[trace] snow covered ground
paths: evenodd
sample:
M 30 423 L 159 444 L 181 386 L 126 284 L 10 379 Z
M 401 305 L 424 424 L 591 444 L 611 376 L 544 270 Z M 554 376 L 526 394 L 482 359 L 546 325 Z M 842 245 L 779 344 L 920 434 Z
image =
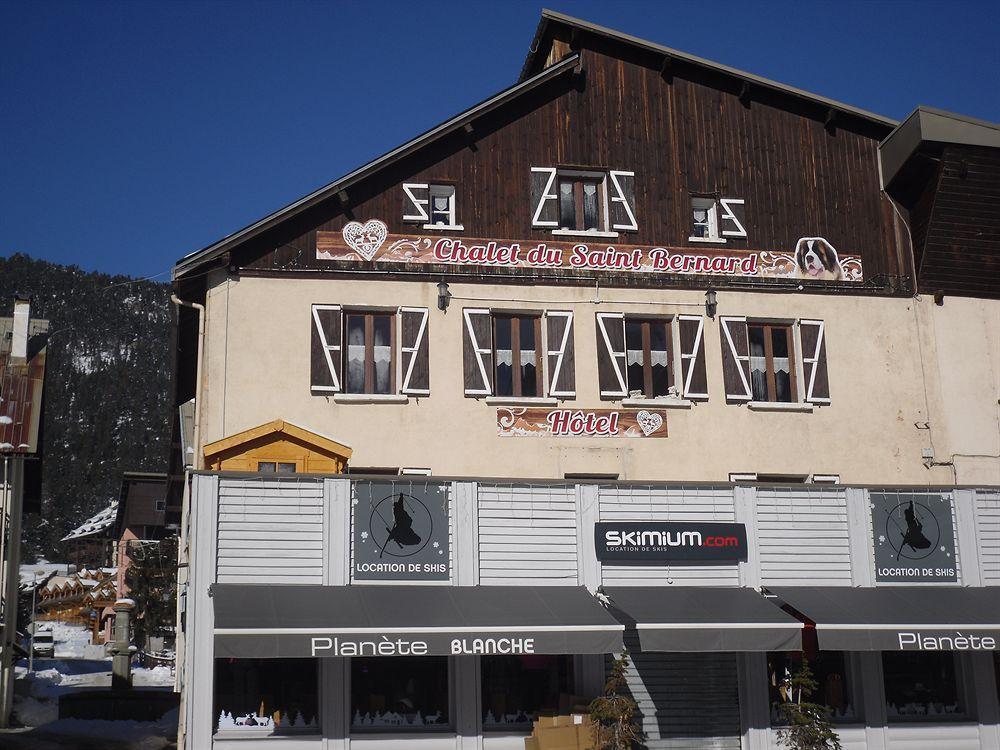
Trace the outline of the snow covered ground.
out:
M 0 734 L 0 748 L 16 750 L 23 748 L 48 748 L 94 750 L 157 750 L 172 747 L 177 725 L 177 711 L 172 711 L 156 722 L 114 721 L 69 719 L 58 720 L 58 696 L 83 688 L 111 687 L 111 657 L 96 659 L 82 658 L 89 643 L 89 633 L 85 627 L 52 622 L 56 659 L 34 659 L 35 672 L 28 674 L 26 660 L 17 665 L 13 715 L 17 722 L 32 729 Z M 172 690 L 173 671 L 165 665 L 151 669 L 133 668 L 133 686 Z

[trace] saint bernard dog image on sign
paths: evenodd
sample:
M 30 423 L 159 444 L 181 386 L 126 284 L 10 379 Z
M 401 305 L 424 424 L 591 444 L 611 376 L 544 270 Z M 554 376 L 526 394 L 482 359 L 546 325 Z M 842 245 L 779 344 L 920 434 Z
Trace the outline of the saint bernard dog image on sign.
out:
M 844 279 L 844 273 L 836 250 L 828 241 L 819 237 L 807 237 L 800 239 L 797 243 L 795 251 L 795 269 L 794 276 L 797 278 L 827 281 L 840 281 Z

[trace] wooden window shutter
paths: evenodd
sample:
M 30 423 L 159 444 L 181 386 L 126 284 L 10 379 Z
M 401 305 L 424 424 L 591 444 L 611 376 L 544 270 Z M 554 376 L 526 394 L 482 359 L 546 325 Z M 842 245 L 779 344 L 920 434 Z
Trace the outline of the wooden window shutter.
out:
M 615 171 L 609 171 L 610 202 L 609 206 L 611 230 L 631 232 L 639 231 L 635 213 L 635 172 Z
M 718 219 L 720 235 L 725 237 L 747 238 L 745 207 L 745 200 L 733 198 L 720 198 L 718 209 Z
M 626 379 L 626 362 L 624 313 L 597 313 L 597 358 L 600 394 L 601 398 L 606 399 L 625 398 L 628 394 Z
M 805 397 L 806 402 L 817 404 L 831 404 L 827 366 L 827 360 L 825 346 L 825 323 L 820 320 L 802 320 L 799 322 L 802 350 L 802 358 L 804 373 Z
M 726 317 L 722 316 L 720 322 L 724 385 L 727 401 L 736 402 L 753 400 L 750 382 L 749 342 L 746 317 Z
M 404 198 L 403 214 L 402 218 L 404 222 L 411 222 L 422 223 L 430 221 L 428 210 L 429 204 L 429 185 L 425 183 L 404 183 L 402 187 Z
M 704 336 L 704 318 L 700 316 L 679 315 L 678 321 L 680 345 L 681 379 L 678 385 L 678 394 L 683 398 L 695 400 L 708 400 L 708 392 L 705 357 Z
M 559 227 L 559 209 L 558 196 L 556 188 L 556 167 L 531 167 L 531 226 L 536 227 Z
M 311 391 L 317 395 L 340 392 L 342 388 L 341 365 L 342 311 L 340 305 L 326 305 L 316 304 L 311 307 L 311 376 L 310 385 Z
M 491 320 L 491 312 L 487 309 L 463 308 L 463 346 L 464 392 L 467 397 L 488 396 L 493 394 L 493 358 Z
M 401 307 L 399 312 L 400 350 L 401 393 L 409 395 L 429 395 L 429 338 L 427 329 L 428 323 L 428 308 Z
M 572 311 L 545 311 L 546 337 L 547 395 L 554 397 L 575 397 L 575 351 L 574 344 L 573 315 Z

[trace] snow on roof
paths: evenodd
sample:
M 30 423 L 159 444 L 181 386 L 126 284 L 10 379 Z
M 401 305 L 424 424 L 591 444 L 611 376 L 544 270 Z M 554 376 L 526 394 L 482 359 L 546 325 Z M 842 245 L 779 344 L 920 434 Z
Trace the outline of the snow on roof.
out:
M 117 513 L 118 501 L 114 499 L 108 507 L 104 509 L 86 521 L 61 539 L 64 541 L 91 536 L 98 534 L 110 528 L 115 522 Z

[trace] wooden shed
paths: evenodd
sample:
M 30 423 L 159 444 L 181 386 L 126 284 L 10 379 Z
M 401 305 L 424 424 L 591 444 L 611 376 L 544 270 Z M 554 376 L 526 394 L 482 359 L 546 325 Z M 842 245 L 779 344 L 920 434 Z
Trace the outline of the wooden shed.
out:
M 350 447 L 333 439 L 279 419 L 255 427 L 214 442 L 205 446 L 205 465 L 209 470 L 246 471 L 276 473 L 343 473 L 352 452 Z

